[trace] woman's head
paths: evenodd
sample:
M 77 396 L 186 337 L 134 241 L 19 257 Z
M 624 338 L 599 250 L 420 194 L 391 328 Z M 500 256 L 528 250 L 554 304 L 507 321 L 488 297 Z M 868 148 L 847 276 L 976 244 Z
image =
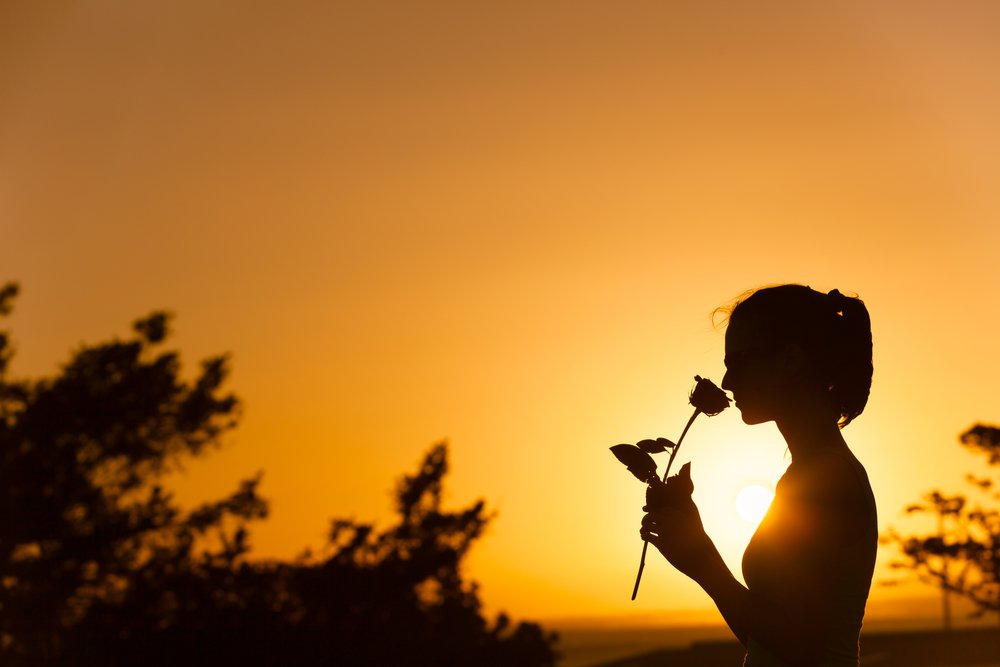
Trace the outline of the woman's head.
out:
M 867 309 L 861 299 L 844 296 L 837 289 L 825 294 L 802 285 L 788 284 L 755 290 L 738 299 L 728 311 L 728 325 L 726 337 L 726 374 L 722 387 L 732 390 L 746 422 L 753 423 L 773 419 L 776 406 L 795 392 L 815 392 L 827 397 L 841 429 L 862 412 L 868 400 L 873 370 L 871 325 Z

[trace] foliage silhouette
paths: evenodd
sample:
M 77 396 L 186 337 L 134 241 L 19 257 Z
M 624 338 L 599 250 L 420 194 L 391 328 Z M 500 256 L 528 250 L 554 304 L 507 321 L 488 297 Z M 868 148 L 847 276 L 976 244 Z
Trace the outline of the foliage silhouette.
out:
M 924 495 L 923 501 L 906 507 L 907 513 L 928 513 L 936 517 L 938 526 L 936 534 L 904 535 L 893 529 L 883 537 L 883 542 L 896 544 L 903 558 L 891 564 L 893 568 L 911 571 L 921 580 L 940 588 L 945 594 L 954 593 L 973 602 L 976 617 L 991 612 L 1000 614 L 1000 505 L 988 506 L 972 503 L 965 494 L 948 495 L 936 490 Z M 989 465 L 1000 465 L 1000 428 L 978 424 L 961 434 L 960 443 L 978 453 L 987 455 Z M 988 478 L 980 478 L 970 474 L 965 478 L 982 500 L 1000 501 L 1000 493 L 993 491 L 997 483 Z
M 445 443 L 432 447 L 415 475 L 403 478 L 397 491 L 398 524 L 379 533 L 371 524 L 335 519 L 324 552 L 290 561 L 251 561 L 248 525 L 267 516 L 268 504 L 257 492 L 261 476 L 243 481 L 231 495 L 183 512 L 162 485 L 163 477 L 185 460 L 207 453 L 239 420 L 239 400 L 223 390 L 228 368 L 226 356 L 207 359 L 192 382 L 182 380 L 178 353 L 160 349 L 169 334 L 170 315 L 159 311 L 135 323 L 132 338 L 79 348 L 53 378 L 12 381 L 7 373 L 12 351 L 6 331 L 0 337 L 0 663 L 12 667 L 43 665 L 414 665 L 555 665 L 555 636 L 530 623 L 512 624 L 503 613 L 492 624 L 483 617 L 475 583 L 463 580 L 460 562 L 490 520 L 481 500 L 456 513 L 441 510 L 441 493 L 448 460 Z M 9 314 L 18 287 L 6 284 L 0 291 L 0 316 Z

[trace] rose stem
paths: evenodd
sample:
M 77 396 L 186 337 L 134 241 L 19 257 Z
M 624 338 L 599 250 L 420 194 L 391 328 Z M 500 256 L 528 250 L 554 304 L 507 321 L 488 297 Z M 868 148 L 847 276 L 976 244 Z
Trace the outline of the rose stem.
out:
M 676 445 L 672 450 L 663 478 L 663 482 L 666 482 L 668 477 L 670 468 L 684 438 L 696 417 L 700 414 L 700 409 L 696 408 L 686 425 Z
M 666 482 L 668 477 L 670 468 L 685 436 L 696 417 L 700 414 L 700 410 L 696 408 L 683 430 L 681 435 L 671 453 L 664 476 L 663 482 Z M 644 540 L 640 563 L 631 598 L 633 602 L 636 598 L 638 589 L 645 563 L 645 559 L 648 546 L 648 541 Z

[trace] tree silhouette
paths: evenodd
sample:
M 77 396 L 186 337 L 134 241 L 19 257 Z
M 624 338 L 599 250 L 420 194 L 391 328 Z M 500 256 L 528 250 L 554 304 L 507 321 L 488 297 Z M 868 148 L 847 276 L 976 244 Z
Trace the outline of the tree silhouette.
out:
M 969 474 L 966 479 L 979 498 L 976 505 L 964 494 L 948 495 L 936 490 L 924 495 L 923 502 L 907 506 L 906 513 L 929 513 L 937 519 L 937 532 L 920 535 L 903 535 L 892 529 L 883 538 L 883 542 L 897 544 L 903 559 L 892 563 L 892 567 L 911 571 L 921 580 L 940 588 L 944 594 L 946 623 L 948 617 L 947 594 L 956 594 L 974 603 L 977 617 L 993 611 L 1000 613 L 1000 507 L 980 504 L 1000 500 L 994 480 Z M 978 453 L 987 455 L 989 465 L 1000 465 L 1000 428 L 977 424 L 960 435 L 961 444 Z
M 178 353 L 161 349 L 169 334 L 170 315 L 159 311 L 134 323 L 132 337 L 77 349 L 54 377 L 30 380 L 8 378 L 12 349 L 6 331 L 0 334 L 0 661 L 11 667 L 43 665 L 403 665 L 555 665 L 554 637 L 532 623 L 511 624 L 503 614 L 490 624 L 483 618 L 475 584 L 463 580 L 460 562 L 489 520 L 482 501 L 456 513 L 441 510 L 441 489 L 447 469 L 447 446 L 432 447 L 415 475 L 403 479 L 397 492 L 398 524 L 379 533 L 371 524 L 334 520 L 325 551 L 290 561 L 250 560 L 248 525 L 267 516 L 267 502 L 257 494 L 261 475 L 243 481 L 231 495 L 182 512 L 161 482 L 182 461 L 208 453 L 239 420 L 239 399 L 223 390 L 228 368 L 225 355 L 205 360 L 193 381 L 183 381 Z M 0 317 L 9 314 L 18 287 L 9 284 L 0 289 Z
M 340 664 L 367 665 L 554 665 L 556 656 L 552 646 L 556 636 L 544 633 L 539 626 L 529 623 L 512 624 L 503 613 L 491 625 L 483 618 L 475 584 L 464 582 L 459 567 L 472 542 L 480 536 L 488 520 L 482 500 L 453 513 L 441 510 L 442 480 L 447 471 L 447 446 L 442 443 L 431 448 L 416 473 L 401 480 L 396 496 L 398 523 L 379 533 L 371 525 L 344 520 L 333 520 L 327 552 L 322 559 L 302 563 L 293 571 L 293 587 L 303 606 L 313 613 L 299 625 L 299 631 L 317 640 L 326 636 L 327 658 Z

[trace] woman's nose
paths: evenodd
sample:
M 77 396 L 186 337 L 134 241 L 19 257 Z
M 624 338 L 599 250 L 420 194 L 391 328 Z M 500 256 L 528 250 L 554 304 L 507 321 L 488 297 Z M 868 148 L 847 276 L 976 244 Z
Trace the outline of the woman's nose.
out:
M 727 370 L 724 374 L 721 383 L 721 388 L 725 390 L 730 390 L 732 389 L 730 381 L 730 372 Z

